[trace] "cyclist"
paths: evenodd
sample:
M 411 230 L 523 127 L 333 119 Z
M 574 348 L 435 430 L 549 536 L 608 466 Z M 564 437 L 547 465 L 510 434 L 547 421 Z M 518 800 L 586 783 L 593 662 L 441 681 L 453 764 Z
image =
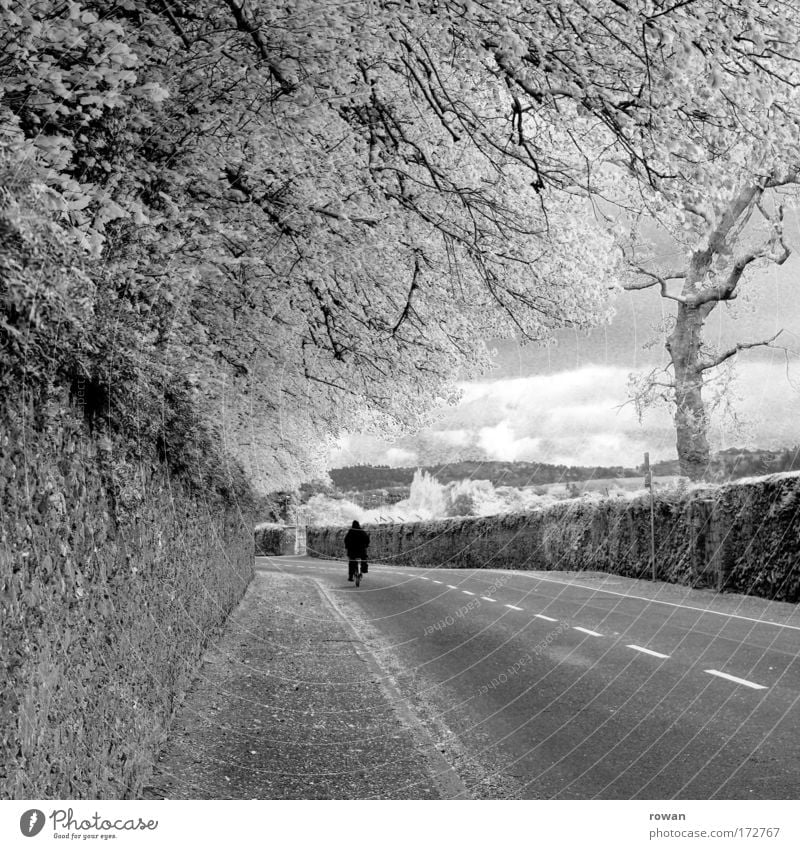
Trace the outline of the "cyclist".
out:
M 367 555 L 367 551 L 369 544 L 369 534 L 362 529 L 358 521 L 354 520 L 351 527 L 345 535 L 344 542 L 348 557 L 348 569 L 349 575 L 348 580 L 353 581 L 358 571 L 358 561 L 361 560 L 361 573 L 364 574 L 368 572 Z

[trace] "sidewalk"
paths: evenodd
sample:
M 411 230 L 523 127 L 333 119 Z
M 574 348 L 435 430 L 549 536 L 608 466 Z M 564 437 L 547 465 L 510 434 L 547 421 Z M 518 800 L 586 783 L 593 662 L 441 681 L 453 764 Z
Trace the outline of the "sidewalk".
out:
M 420 726 L 415 723 L 347 621 L 343 619 L 313 580 L 295 576 L 259 572 L 216 643 L 208 649 L 197 676 L 172 725 L 169 740 L 145 792 L 147 798 L 192 799 L 438 799 L 464 794 Z

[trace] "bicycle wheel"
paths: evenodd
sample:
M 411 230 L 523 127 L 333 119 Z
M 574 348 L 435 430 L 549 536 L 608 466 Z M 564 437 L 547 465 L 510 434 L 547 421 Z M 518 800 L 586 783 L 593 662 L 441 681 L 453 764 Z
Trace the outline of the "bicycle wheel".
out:
M 355 573 L 355 586 L 359 588 L 361 578 L 361 574 L 360 570 Z

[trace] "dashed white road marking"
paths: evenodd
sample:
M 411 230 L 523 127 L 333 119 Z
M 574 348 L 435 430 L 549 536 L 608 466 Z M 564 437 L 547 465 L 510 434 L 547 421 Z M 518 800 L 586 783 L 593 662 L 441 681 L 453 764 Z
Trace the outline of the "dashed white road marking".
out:
M 446 585 L 448 588 L 453 589 L 457 589 L 457 587 L 453 585 Z
M 463 593 L 469 595 L 475 595 L 475 593 L 468 591 L 462 590 Z
M 514 610 L 521 611 L 524 609 L 510 604 L 505 604 L 506 607 Z
M 558 621 L 557 619 L 541 614 L 534 614 L 536 618 L 539 618 L 550 622 L 554 622 Z
M 429 581 L 430 579 L 426 577 L 422 577 L 421 575 L 420 579 L 422 580 Z
M 496 602 L 496 599 L 484 596 L 481 596 L 481 599 L 487 601 L 492 602 Z
M 633 644 L 629 644 L 627 647 L 637 651 L 642 652 L 663 659 L 667 659 L 671 656 Z
M 433 580 L 434 583 L 439 584 L 440 584 L 441 586 L 442 582 L 443 581 Z
M 573 629 L 584 633 L 592 636 L 601 637 L 601 634 L 592 630 L 577 626 L 573 626 Z
M 704 672 L 754 689 L 767 689 L 766 685 L 761 685 L 720 671 L 711 669 L 708 669 Z

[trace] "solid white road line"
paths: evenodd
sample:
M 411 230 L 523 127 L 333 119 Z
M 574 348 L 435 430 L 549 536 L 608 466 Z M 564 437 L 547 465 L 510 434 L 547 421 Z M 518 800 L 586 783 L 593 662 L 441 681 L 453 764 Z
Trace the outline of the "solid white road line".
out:
M 578 630 L 579 631 L 592 636 L 601 637 L 602 634 L 588 629 L 577 626 L 573 626 L 574 630 Z
M 481 596 L 481 599 L 491 602 L 496 602 L 496 599 L 494 599 L 489 597 Z
M 764 685 L 757 684 L 753 682 L 727 674 L 717 670 L 707 669 L 705 672 L 712 675 L 755 689 L 766 689 L 768 688 Z
M 556 619 L 542 614 L 535 614 L 535 617 L 538 618 L 551 622 L 555 622 L 559 620 Z
M 462 590 L 463 593 L 469 595 L 475 595 L 475 593 L 468 591 L 466 591 Z
M 521 611 L 524 609 L 510 604 L 505 604 L 506 607 L 514 610 Z
M 637 651 L 642 652 L 663 659 L 667 659 L 671 656 L 658 652 L 633 644 L 628 644 L 627 647 Z
M 541 577 L 520 571 L 518 574 L 525 575 L 531 579 L 557 584 L 564 586 L 586 589 L 596 593 L 603 593 L 625 598 L 669 606 L 736 619 L 793 630 L 800 631 L 800 626 L 781 623 L 773 621 L 751 617 L 679 603 L 614 591 L 582 584 Z

